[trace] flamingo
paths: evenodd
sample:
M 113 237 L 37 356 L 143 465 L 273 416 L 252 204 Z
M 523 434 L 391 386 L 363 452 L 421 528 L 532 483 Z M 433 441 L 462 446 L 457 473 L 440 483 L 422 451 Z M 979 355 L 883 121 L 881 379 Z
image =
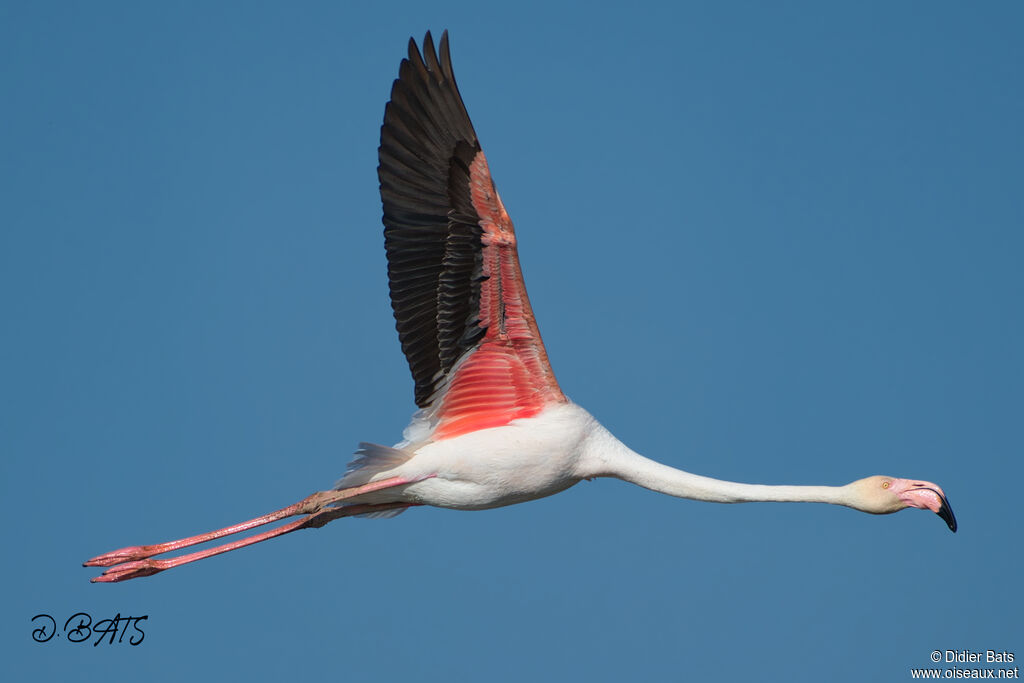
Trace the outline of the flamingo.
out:
M 318 528 L 340 517 L 392 517 L 411 507 L 426 505 L 463 510 L 480 510 L 525 502 L 558 493 L 587 478 L 614 477 L 674 497 L 721 503 L 780 501 L 829 503 L 879 515 L 913 507 L 934 511 L 956 532 L 957 522 L 942 488 L 928 481 L 875 475 L 840 486 L 762 485 L 719 480 L 669 467 L 632 451 L 562 392 L 549 363 L 523 281 L 514 227 L 491 179 L 489 168 L 455 81 L 446 30 L 437 50 L 428 31 L 421 51 L 412 38 L 384 112 L 378 166 L 391 300 L 401 345 L 414 379 L 417 410 L 395 447 L 361 442 L 345 474 L 331 490 L 317 492 L 287 507 L 233 526 L 168 543 L 123 548 L 89 559 L 84 565 L 108 568 L 92 582 L 117 582 L 150 575 L 305 528 Z M 154 556 L 242 532 L 294 516 L 300 518 L 270 530 L 202 551 L 163 560 Z

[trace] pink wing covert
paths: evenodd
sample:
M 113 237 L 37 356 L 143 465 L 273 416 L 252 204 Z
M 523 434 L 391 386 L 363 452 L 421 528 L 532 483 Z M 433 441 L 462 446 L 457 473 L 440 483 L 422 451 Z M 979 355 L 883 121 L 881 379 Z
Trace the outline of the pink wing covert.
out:
M 432 437 L 436 441 L 538 414 L 546 405 L 566 401 L 552 372 L 523 283 L 513 225 L 497 193 L 452 72 L 446 32 L 441 39 L 439 60 L 429 32 L 424 39 L 422 58 L 413 40 L 393 86 L 381 134 L 379 177 L 381 184 L 390 289 L 397 330 L 416 384 L 416 403 L 431 414 L 436 424 Z

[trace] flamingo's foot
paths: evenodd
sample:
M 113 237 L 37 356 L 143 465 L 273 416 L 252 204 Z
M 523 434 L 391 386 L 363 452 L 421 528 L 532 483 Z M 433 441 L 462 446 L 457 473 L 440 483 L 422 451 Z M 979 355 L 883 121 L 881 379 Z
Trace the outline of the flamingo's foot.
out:
M 93 583 L 100 583 L 105 582 L 110 583 L 148 576 L 164 571 L 169 566 L 161 566 L 165 562 L 158 560 L 145 559 L 137 561 L 126 562 L 106 570 L 99 576 L 89 579 Z M 106 565 L 90 565 L 94 566 L 108 566 Z
M 82 566 L 91 567 L 110 567 L 117 564 L 141 560 L 159 553 L 155 551 L 153 546 L 130 546 L 102 554 L 84 562 Z

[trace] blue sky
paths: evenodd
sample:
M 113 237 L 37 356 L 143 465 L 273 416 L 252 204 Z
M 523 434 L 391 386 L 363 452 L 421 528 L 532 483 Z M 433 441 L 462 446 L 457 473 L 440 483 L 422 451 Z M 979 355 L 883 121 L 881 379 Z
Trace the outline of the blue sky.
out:
M 178 680 L 229 674 L 266 682 L 301 673 L 341 680 L 905 680 L 938 649 L 1023 651 L 1020 527 L 1024 214 L 1024 98 L 1020 86 L 1024 13 L 1018 3 L 632 3 L 603 9 L 588 3 L 323 3 L 0 5 L 0 241 L 2 490 L 7 518 L 2 636 L 6 667 L 21 678 Z M 822 505 L 716 505 L 677 500 L 611 480 L 585 483 L 551 499 L 484 513 L 418 509 L 390 521 L 346 520 L 154 577 L 113 586 L 90 585 L 81 560 L 119 546 L 175 539 L 270 511 L 334 483 L 359 440 L 394 443 L 415 406 L 388 305 L 376 167 L 379 121 L 408 38 L 449 28 L 459 84 L 518 234 L 525 276 L 549 354 L 564 390 L 634 449 L 674 466 L 711 476 L 760 483 L 839 484 L 874 473 L 930 479 L 945 487 L 961 525 L 955 536 L 933 515 L 911 511 L 880 518 Z M 81 610 L 100 618 L 149 615 L 139 647 L 32 642 L 30 618 L 46 612 L 61 621 Z

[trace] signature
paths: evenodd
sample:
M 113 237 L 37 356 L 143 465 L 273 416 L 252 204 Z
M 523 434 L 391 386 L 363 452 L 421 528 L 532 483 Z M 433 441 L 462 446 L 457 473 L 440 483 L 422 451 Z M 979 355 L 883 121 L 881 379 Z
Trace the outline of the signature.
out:
M 145 634 L 139 623 L 148 619 L 148 615 L 123 617 L 119 612 L 113 617 L 93 622 L 92 616 L 85 612 L 77 612 L 69 617 L 63 624 L 63 629 L 58 631 L 57 622 L 50 614 L 37 614 L 30 620 L 34 626 L 31 635 L 34 642 L 45 643 L 50 641 L 55 637 L 64 637 L 67 641 L 75 643 L 88 642 L 95 637 L 94 648 L 106 640 L 110 645 L 127 642 L 131 646 L 142 644 Z

